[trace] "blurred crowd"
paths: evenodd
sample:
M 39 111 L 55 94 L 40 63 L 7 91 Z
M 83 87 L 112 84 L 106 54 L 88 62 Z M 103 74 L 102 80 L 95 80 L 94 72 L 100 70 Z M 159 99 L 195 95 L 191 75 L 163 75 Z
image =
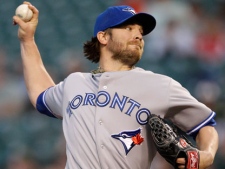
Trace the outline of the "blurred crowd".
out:
M 223 130 L 225 126 L 225 36 L 225 1 L 221 0 L 142 0 L 116 0 L 111 2 L 112 5 L 126 4 L 134 7 L 139 12 L 147 12 L 153 15 L 157 21 L 157 25 L 155 30 L 150 35 L 145 37 L 145 52 L 139 66 L 157 73 L 161 73 L 170 76 L 178 81 L 189 90 L 192 95 L 211 108 L 216 112 L 217 128 L 220 138 L 219 149 L 214 164 L 210 169 L 220 169 L 225 168 L 225 134 Z M 63 169 L 65 164 L 65 141 L 62 132 L 61 125 L 61 121 L 44 116 L 36 112 L 30 102 L 27 95 L 22 72 L 19 49 L 19 43 L 17 40 L 17 27 L 13 27 L 13 32 L 4 35 L 0 33 L 0 168 L 7 169 Z M 42 26 L 41 24 L 42 18 L 40 18 L 40 27 L 37 31 L 37 41 L 45 63 L 48 70 L 53 77 L 56 83 L 60 82 L 70 73 L 77 71 L 92 71 L 97 65 L 91 63 L 83 57 L 82 48 L 82 41 L 75 37 L 63 37 L 63 39 L 70 39 L 64 44 L 56 44 L 62 52 L 45 52 L 44 48 L 58 51 L 50 47 L 58 40 L 44 39 L 40 38 Z M 77 31 L 78 36 L 84 35 L 90 39 L 92 35 L 91 31 L 88 35 L 80 25 L 73 25 L 81 29 Z M 104 10 L 108 4 L 104 4 L 105 1 L 98 0 L 101 5 L 94 15 L 95 16 Z M 50 20 L 51 26 L 56 27 L 61 24 Z M 85 26 L 89 25 L 88 29 L 92 30 L 94 22 L 94 20 Z M 33 4 L 37 3 L 41 14 L 42 8 L 41 4 L 33 0 Z M 72 43 L 72 39 L 77 40 L 81 47 Z M 78 0 L 66 0 L 67 4 L 73 3 Z M 8 21 L 12 21 L 13 11 L 12 15 L 7 18 Z M 16 51 L 13 57 L 9 57 L 12 51 Z M 68 32 L 59 31 L 58 34 L 67 34 Z M 46 14 L 52 19 L 57 16 Z M 1 30 L 7 27 L 0 25 Z M 63 18 L 67 18 L 65 10 Z M 68 19 L 72 15 L 68 12 Z M 84 0 L 86 3 L 92 0 Z M 42 49 L 42 42 L 45 44 Z M 15 6 L 20 5 L 15 2 Z M 58 9 L 63 6 L 58 5 Z M 51 37 L 56 38 L 56 34 Z M 52 32 L 48 31 L 49 36 Z M 70 30 L 71 35 L 74 33 Z

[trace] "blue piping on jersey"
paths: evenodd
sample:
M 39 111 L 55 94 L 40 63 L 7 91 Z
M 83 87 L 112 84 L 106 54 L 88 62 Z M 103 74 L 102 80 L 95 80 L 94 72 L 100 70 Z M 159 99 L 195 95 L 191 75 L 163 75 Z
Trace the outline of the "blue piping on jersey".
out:
M 214 118 L 216 115 L 216 113 L 214 112 L 212 112 L 209 117 L 197 126 L 195 127 L 191 130 L 186 133 L 189 135 L 197 135 L 198 132 L 202 127 L 207 126 L 215 126 L 216 124 L 216 120 L 215 122 Z

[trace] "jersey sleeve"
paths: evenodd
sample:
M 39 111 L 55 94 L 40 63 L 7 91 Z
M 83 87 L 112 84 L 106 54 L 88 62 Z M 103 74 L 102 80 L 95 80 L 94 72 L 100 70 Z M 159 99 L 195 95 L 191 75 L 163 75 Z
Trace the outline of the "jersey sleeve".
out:
M 64 84 L 63 82 L 60 82 L 58 85 L 51 87 L 46 90 L 40 94 L 37 100 L 36 105 L 36 109 L 41 113 L 51 117 L 60 118 L 60 119 L 63 117 L 61 108 L 62 110 L 63 91 L 62 93 Z
M 165 116 L 165 118 L 169 118 L 172 122 L 190 135 L 196 135 L 201 128 L 207 125 L 211 125 L 212 126 L 216 125 L 214 118 L 216 114 L 216 113 L 212 111 L 212 110 L 202 103 L 200 102 L 192 96 L 188 90 L 184 88 L 181 84 L 176 81 L 172 79 L 171 80 L 171 81 L 169 89 L 169 106 L 168 111 Z

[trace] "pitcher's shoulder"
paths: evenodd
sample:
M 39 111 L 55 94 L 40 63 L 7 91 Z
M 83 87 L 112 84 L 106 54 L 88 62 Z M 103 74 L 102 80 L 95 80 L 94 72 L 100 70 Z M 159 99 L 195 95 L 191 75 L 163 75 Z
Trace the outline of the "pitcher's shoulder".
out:
M 137 67 L 135 68 L 131 71 L 137 74 L 138 75 L 139 73 L 140 77 L 142 75 L 148 77 L 150 77 L 158 79 L 162 79 L 170 81 L 173 80 L 175 80 L 170 77 L 166 75 L 153 72 L 153 71 L 142 69 L 144 68 Z

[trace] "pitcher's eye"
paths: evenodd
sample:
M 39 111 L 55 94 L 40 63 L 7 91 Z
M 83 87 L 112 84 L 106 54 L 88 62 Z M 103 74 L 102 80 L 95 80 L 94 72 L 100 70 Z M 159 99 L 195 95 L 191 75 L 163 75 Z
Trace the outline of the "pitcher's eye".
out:
M 132 30 L 132 28 L 128 26 L 124 28 L 127 30 L 130 31 Z

